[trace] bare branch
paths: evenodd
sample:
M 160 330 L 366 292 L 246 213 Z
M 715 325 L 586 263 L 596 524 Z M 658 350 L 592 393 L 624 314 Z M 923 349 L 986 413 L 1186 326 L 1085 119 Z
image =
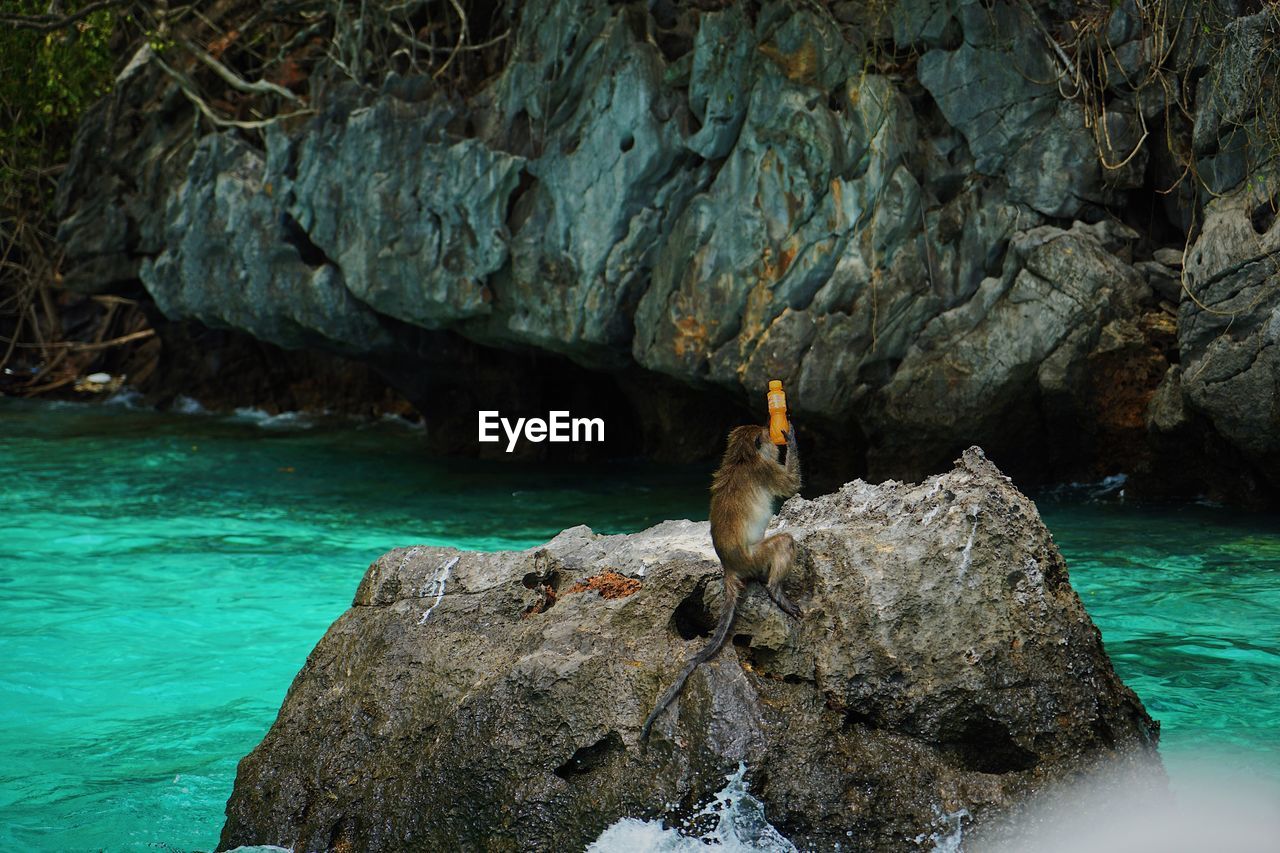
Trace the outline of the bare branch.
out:
M 1117 163 L 1111 163 L 1097 138 L 1100 134 L 1105 141 L 1107 150 L 1116 151 L 1111 137 L 1108 125 L 1105 105 L 1102 105 L 1099 119 L 1095 128 L 1095 144 L 1100 162 L 1106 170 L 1118 170 L 1126 165 L 1138 154 L 1149 134 L 1145 118 L 1139 110 L 1138 117 L 1142 127 L 1142 135 L 1129 154 Z
M 228 119 L 217 114 L 197 92 L 189 80 L 171 67 L 157 55 L 153 58 L 178 84 L 182 92 L 204 116 L 218 126 L 233 127 L 244 129 L 260 129 L 290 118 L 315 113 L 313 109 L 305 109 L 286 114 L 278 115 L 263 120 L 247 121 Z
M 185 38 L 180 41 L 181 45 L 204 64 L 214 70 L 217 75 L 229 85 L 240 91 L 255 94 L 274 94 L 296 103 L 301 103 L 301 98 L 286 88 L 264 80 L 249 82 L 240 77 L 193 42 Z
M 500 34 L 481 43 L 443 48 L 433 46 L 418 39 L 394 21 L 388 21 L 389 28 L 412 46 L 433 53 L 452 53 L 462 51 L 477 51 L 485 49 L 501 42 L 509 37 L 510 30 L 504 31 Z
M 156 334 L 155 330 L 149 328 L 103 341 L 86 342 L 76 341 L 70 341 L 39 343 L 26 343 L 0 336 L 0 341 L 5 341 L 16 347 L 25 348 L 47 350 L 63 349 L 76 352 L 95 351 L 112 347 L 134 341 L 152 337 Z
M 461 50 L 467 37 L 468 21 L 465 11 L 457 0 L 448 0 L 460 18 L 461 24 L 459 31 L 458 41 L 449 56 L 441 66 L 433 75 L 433 79 L 440 77 L 453 61 Z
M 23 15 L 0 12 L 0 22 L 24 29 L 46 32 L 65 28 L 98 11 L 127 5 L 131 0 L 95 0 L 76 12 L 66 15 Z

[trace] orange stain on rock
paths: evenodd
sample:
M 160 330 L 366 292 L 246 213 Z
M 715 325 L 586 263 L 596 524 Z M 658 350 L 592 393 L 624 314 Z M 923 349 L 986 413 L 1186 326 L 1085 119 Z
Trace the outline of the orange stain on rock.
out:
M 771 248 L 767 247 L 763 250 L 761 257 L 761 280 L 770 281 L 776 280 L 778 276 L 777 265 L 773 260 L 773 252 Z
M 844 226 L 843 192 L 844 184 L 838 179 L 832 179 L 830 183 L 830 195 L 832 215 L 829 219 L 829 225 L 832 230 L 841 230 Z
M 786 76 L 794 82 L 807 82 L 812 80 L 816 74 L 818 63 L 818 56 L 817 49 L 812 40 L 806 40 L 795 52 L 785 53 L 772 44 L 764 44 L 759 47 L 760 52 L 777 64 Z
M 701 352 L 705 347 L 707 332 L 706 326 L 694 317 L 690 316 L 684 316 L 674 322 L 676 336 L 673 342 L 674 353 L 679 357 L 683 357 L 690 352 Z
M 778 276 L 780 278 L 784 275 L 794 260 L 798 252 L 798 247 L 793 243 L 789 243 L 783 247 L 779 255 Z
M 589 591 L 597 591 L 604 599 L 615 599 L 630 596 L 639 590 L 642 585 L 640 581 L 624 576 L 612 570 L 608 570 L 600 574 L 579 582 L 566 591 L 565 595 L 574 594 Z
M 761 280 L 772 284 L 784 276 L 798 253 L 798 247 L 794 240 L 789 240 L 779 251 L 776 256 L 771 248 L 767 247 L 763 250 L 761 260 Z
M 768 313 L 772 300 L 771 291 L 766 281 L 761 281 L 748 293 L 739 340 L 740 344 L 756 339 L 764 333 L 769 318 Z

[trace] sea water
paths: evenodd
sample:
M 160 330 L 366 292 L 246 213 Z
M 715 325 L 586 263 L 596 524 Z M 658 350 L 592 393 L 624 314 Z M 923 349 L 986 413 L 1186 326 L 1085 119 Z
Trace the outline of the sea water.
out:
M 256 745 L 272 722 L 291 680 L 324 630 L 346 608 L 367 564 L 393 546 L 426 543 L 474 549 L 524 548 L 582 522 L 602 532 L 636 531 L 666 518 L 706 517 L 706 470 L 631 464 L 584 467 L 430 460 L 419 432 L 396 423 L 364 424 L 301 417 L 165 415 L 130 408 L 0 401 L 0 850 L 211 850 L 216 843 L 238 760 Z M 1040 505 L 1119 672 L 1163 723 L 1162 752 L 1173 774 L 1206 760 L 1242 763 L 1280 779 L 1280 526 L 1273 518 L 1206 506 L 1144 508 L 1080 493 L 1043 499 Z M 725 809 L 719 844 L 735 838 L 748 850 L 783 846 L 753 809 L 741 771 L 726 778 Z M 681 850 L 672 830 L 635 822 L 616 831 Z M 952 845 L 958 837 L 944 816 L 924 847 Z

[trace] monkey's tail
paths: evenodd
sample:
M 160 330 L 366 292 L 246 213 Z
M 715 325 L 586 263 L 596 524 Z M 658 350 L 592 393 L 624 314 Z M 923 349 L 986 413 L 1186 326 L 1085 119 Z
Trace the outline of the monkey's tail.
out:
M 695 669 L 715 656 L 727 640 L 736 610 L 736 601 L 728 597 L 723 607 L 719 622 L 709 643 L 689 660 L 673 684 L 662 696 L 643 724 L 640 735 L 640 744 L 646 743 L 652 726 L 656 719 L 677 696 Z

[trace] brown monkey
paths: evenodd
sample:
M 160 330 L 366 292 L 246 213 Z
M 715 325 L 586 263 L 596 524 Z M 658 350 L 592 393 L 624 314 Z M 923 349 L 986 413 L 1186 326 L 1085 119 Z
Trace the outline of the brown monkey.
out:
M 640 740 L 644 743 L 657 716 L 675 699 L 696 667 L 712 658 L 726 642 L 735 614 L 737 601 L 747 579 L 762 581 L 771 599 L 786 613 L 798 619 L 802 613 L 785 596 L 780 586 L 793 565 L 794 541 L 789 533 L 781 533 L 762 539 L 773 512 L 773 498 L 794 496 L 801 484 L 798 452 L 794 428 L 787 432 L 787 444 L 781 448 L 770 441 L 768 427 L 749 425 L 735 428 L 729 435 L 726 451 L 711 484 L 710 525 L 713 545 L 724 571 L 724 601 L 720 618 L 710 642 L 689 660 L 675 682 L 663 695 L 642 726 Z

